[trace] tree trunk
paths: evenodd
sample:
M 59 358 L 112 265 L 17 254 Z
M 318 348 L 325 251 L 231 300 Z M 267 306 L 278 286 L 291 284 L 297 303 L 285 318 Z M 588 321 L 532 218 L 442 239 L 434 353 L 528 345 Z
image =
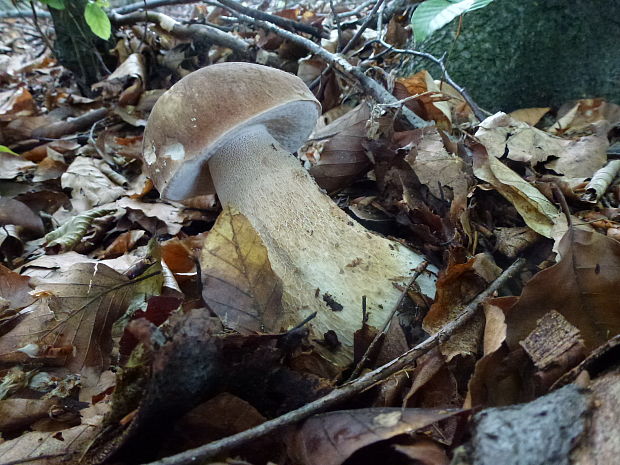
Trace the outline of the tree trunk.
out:
M 61 64 L 74 73 L 78 85 L 83 93 L 87 95 L 91 94 L 90 85 L 101 80 L 107 75 L 106 62 L 109 58 L 108 48 L 111 48 L 110 43 L 99 38 L 92 33 L 84 18 L 84 10 L 87 0 L 72 0 L 65 2 L 66 8 L 62 10 L 57 10 L 53 8 L 49 8 L 53 20 L 56 37 L 54 44 L 54 53 Z
M 485 109 L 491 111 L 503 110 L 508 111 L 527 107 L 560 105 L 572 99 L 600 97 L 620 104 L 620 3 L 616 0 L 520 0 L 496 0 L 487 7 L 465 14 L 463 18 L 461 34 L 455 39 L 458 23 L 457 19 L 436 32 L 417 49 L 439 56 L 448 51 L 448 70 L 455 81 L 469 90 L 476 102 Z M 442 75 L 435 66 L 422 59 L 414 59 L 403 70 L 403 75 L 426 68 L 436 80 Z

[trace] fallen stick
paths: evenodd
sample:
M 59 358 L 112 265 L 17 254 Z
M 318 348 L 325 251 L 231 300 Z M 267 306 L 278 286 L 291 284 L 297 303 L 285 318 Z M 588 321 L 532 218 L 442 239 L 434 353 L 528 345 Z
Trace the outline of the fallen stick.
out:
M 229 48 L 238 53 L 246 57 L 250 54 L 250 47 L 245 41 L 211 26 L 199 24 L 184 25 L 175 19 L 160 12 L 147 11 L 145 12 L 135 12 L 124 15 L 115 12 L 111 12 L 109 16 L 112 23 L 118 26 L 123 25 L 131 25 L 140 22 L 151 22 L 156 24 L 163 29 L 176 37 L 185 38 L 201 38 L 213 44 Z
M 328 394 L 295 410 L 263 423 L 255 427 L 222 439 L 152 462 L 146 465 L 188 465 L 211 459 L 220 454 L 300 421 L 335 406 L 343 401 L 384 380 L 393 374 L 405 368 L 436 345 L 443 343 L 476 313 L 478 305 L 497 291 L 525 265 L 525 259 L 519 258 L 514 262 L 484 291 L 468 304 L 460 315 L 445 325 L 436 333 L 392 361 L 350 382 L 339 387 Z
M 374 99 L 377 103 L 386 104 L 398 103 L 398 99 L 385 89 L 380 83 L 366 75 L 361 69 L 351 64 L 342 56 L 331 53 L 313 41 L 281 28 L 276 25 L 264 21 L 260 21 L 238 12 L 233 12 L 240 20 L 256 26 L 256 27 L 270 31 L 288 40 L 305 48 L 310 52 L 318 56 L 334 67 L 338 71 L 346 76 L 357 84 L 365 94 Z M 426 121 L 418 116 L 404 105 L 400 109 L 405 118 L 413 128 L 419 128 L 429 126 L 435 124 Z

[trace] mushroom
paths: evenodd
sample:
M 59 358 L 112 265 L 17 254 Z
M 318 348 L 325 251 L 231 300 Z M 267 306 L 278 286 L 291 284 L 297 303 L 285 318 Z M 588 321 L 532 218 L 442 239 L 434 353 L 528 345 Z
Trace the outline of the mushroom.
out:
M 425 258 L 402 245 L 366 230 L 343 212 L 317 185 L 291 153 L 297 150 L 310 134 L 320 113 L 320 105 L 300 78 L 283 71 L 255 64 L 230 62 L 205 67 L 186 76 L 170 88 L 156 103 L 150 115 L 144 134 L 143 156 L 147 173 L 164 198 L 178 200 L 215 191 L 224 206 L 232 206 L 246 217 L 258 233 L 267 249 L 272 269 L 283 280 L 283 306 L 294 314 L 297 322 L 316 310 L 319 314 L 310 322 L 311 338 L 321 339 L 328 330 L 335 330 L 341 344 L 337 351 L 317 348 L 331 360 L 346 363 L 352 359 L 353 334 L 362 322 L 362 296 L 366 297 L 370 325 L 382 326 L 399 299 L 402 287 Z M 424 273 L 416 280 L 421 292 L 432 297 L 436 291 L 432 273 Z

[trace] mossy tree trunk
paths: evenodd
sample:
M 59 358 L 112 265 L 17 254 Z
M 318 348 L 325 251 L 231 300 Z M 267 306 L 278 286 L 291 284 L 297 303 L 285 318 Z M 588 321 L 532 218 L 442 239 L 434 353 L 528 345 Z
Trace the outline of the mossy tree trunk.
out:
M 467 88 L 476 102 L 482 107 L 491 111 L 502 110 L 509 111 L 520 108 L 539 106 L 560 105 L 570 100 L 580 98 L 601 97 L 620 104 L 620 0 L 496 0 L 488 6 L 464 15 L 461 33 L 455 40 L 458 23 L 457 19 L 435 33 L 417 49 L 439 56 L 449 51 L 448 70 L 455 81 Z M 403 68 L 403 75 L 426 67 L 437 80 L 440 76 L 438 69 L 422 59 L 416 59 Z
M 71 0 L 65 2 L 65 10 L 57 10 L 53 8 L 49 8 L 53 20 L 56 37 L 54 44 L 54 53 L 61 64 L 74 73 L 78 85 L 83 93 L 90 95 L 90 85 L 103 79 L 108 73 L 106 67 L 110 65 L 109 56 L 110 43 L 95 36 L 91 31 L 84 18 L 84 10 L 87 0 Z

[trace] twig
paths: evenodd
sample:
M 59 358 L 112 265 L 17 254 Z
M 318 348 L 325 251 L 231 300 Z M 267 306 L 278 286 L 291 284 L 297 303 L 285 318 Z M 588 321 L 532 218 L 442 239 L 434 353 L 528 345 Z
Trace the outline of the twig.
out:
M 190 37 L 203 39 L 213 44 L 229 48 L 238 53 L 244 56 L 249 56 L 249 45 L 244 41 L 232 35 L 210 26 L 199 24 L 184 25 L 177 21 L 171 17 L 159 12 L 149 11 L 145 12 L 136 12 L 124 15 L 112 11 L 109 16 L 111 21 L 116 25 L 129 25 L 144 21 L 152 22 L 157 24 L 163 29 L 177 37 L 184 38 Z
M 200 0 L 145 0 L 119 7 L 112 10 L 113 13 L 122 14 L 126 14 L 135 12 L 140 10 L 144 8 L 147 9 L 152 9 L 165 6 L 177 5 L 186 4 L 197 3 L 201 3 Z
M 317 38 L 326 38 L 330 36 L 327 33 L 309 25 L 267 13 L 251 8 L 246 7 L 233 0 L 217 0 L 220 4 L 225 6 L 227 9 L 232 10 L 258 20 L 269 22 L 287 30 L 293 30 L 309 34 Z
M 30 3 L 33 20 L 34 26 L 40 35 L 41 39 L 43 40 L 46 47 L 52 52 L 54 51 L 53 46 L 49 40 L 47 36 L 42 30 L 39 25 L 38 20 L 37 12 L 35 8 L 34 2 L 32 0 L 28 3 Z
M 356 82 L 363 92 L 379 103 L 394 103 L 398 100 L 384 88 L 381 84 L 369 77 L 360 69 L 352 65 L 343 57 L 329 52 L 319 45 L 310 40 L 279 27 L 273 24 L 258 20 L 252 18 L 237 12 L 236 16 L 242 21 L 253 24 L 257 27 L 271 31 L 284 38 L 307 49 L 307 50 L 323 59 L 335 69 Z M 403 115 L 412 127 L 417 128 L 432 125 L 418 116 L 406 107 L 402 108 Z
M 343 55 L 347 53 L 353 46 L 361 36 L 368 26 L 380 6 L 383 4 L 384 0 L 379 0 L 375 5 L 360 28 L 356 32 L 354 35 L 340 52 Z M 332 69 L 332 65 L 328 65 L 320 74 L 315 80 L 310 83 L 309 87 L 312 91 L 319 84 L 324 76 Z M 340 44 L 340 29 L 339 22 L 337 22 L 338 26 L 339 37 L 338 44 Z
M 337 15 L 338 19 L 343 19 L 352 16 L 354 16 L 360 13 L 366 8 L 374 3 L 377 0 L 367 0 L 353 9 L 347 12 L 342 13 Z
M 351 381 L 359 376 L 359 375 L 371 356 L 375 353 L 376 348 L 387 332 L 396 313 L 400 307 L 409 289 L 424 271 L 428 265 L 428 261 L 424 261 L 420 265 L 413 276 L 406 285 L 388 317 L 385 322 L 380 332 L 377 333 L 368 347 L 360 360 L 350 375 L 347 381 Z
M 342 54 L 346 54 L 353 46 L 362 35 L 363 33 L 368 27 L 375 15 L 380 6 L 383 4 L 384 0 L 379 0 L 375 5 L 363 23 L 351 39 L 341 51 Z
M 396 53 L 407 54 L 424 58 L 436 64 L 441 70 L 446 82 L 452 86 L 463 98 L 472 109 L 475 116 L 481 121 L 485 119 L 487 115 L 480 108 L 475 102 L 466 90 L 466 89 L 457 84 L 450 76 L 446 68 L 443 58 L 438 58 L 429 53 L 408 49 L 399 49 L 394 47 L 380 39 L 371 42 L 377 42 L 388 49 L 386 50 Z
M 384 380 L 393 374 L 405 368 L 436 345 L 445 342 L 450 336 L 476 313 L 478 305 L 498 290 L 516 273 L 526 264 L 525 259 L 519 258 L 507 269 L 484 291 L 468 304 L 460 315 L 442 327 L 439 331 L 399 357 L 367 374 L 334 390 L 325 396 L 274 419 L 265 422 L 255 427 L 242 432 L 166 458 L 149 463 L 148 465 L 186 465 L 195 464 L 213 457 L 271 433 L 335 406 L 343 401 Z

